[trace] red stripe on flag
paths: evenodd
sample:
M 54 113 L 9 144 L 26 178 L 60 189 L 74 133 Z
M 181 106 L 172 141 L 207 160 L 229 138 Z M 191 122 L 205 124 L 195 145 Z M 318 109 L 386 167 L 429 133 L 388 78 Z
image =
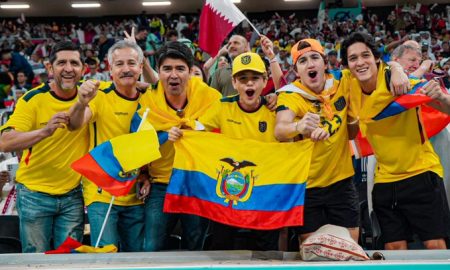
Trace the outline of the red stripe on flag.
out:
M 436 135 L 446 127 L 450 122 L 450 116 L 431 107 L 427 105 L 422 105 L 421 110 L 421 116 L 427 137 L 430 138 Z
M 63 254 L 72 253 L 72 249 L 73 250 L 83 245 L 79 242 L 69 236 L 66 239 L 57 249 L 53 250 L 45 251 L 45 254 Z
M 89 153 L 84 156 L 78 160 L 72 163 L 71 168 L 76 171 L 88 179 L 93 182 L 99 187 L 106 191 L 115 196 L 122 196 L 127 195 L 133 186 L 136 180 L 124 181 L 125 182 L 118 181 L 106 173 L 98 164 L 92 156 Z
M 164 212 L 171 213 L 182 213 L 198 215 L 221 223 L 237 227 L 261 230 L 270 230 L 290 226 L 303 226 L 303 206 L 297 206 L 288 211 L 261 211 L 239 210 L 202 200 L 194 197 L 190 197 L 170 194 L 166 194 L 164 205 Z
M 200 19 L 199 43 L 199 47 L 204 51 L 208 53 L 212 57 L 216 56 L 223 42 L 228 35 L 233 29 L 233 25 L 223 17 L 213 11 L 209 5 L 204 5 L 202 11 Z

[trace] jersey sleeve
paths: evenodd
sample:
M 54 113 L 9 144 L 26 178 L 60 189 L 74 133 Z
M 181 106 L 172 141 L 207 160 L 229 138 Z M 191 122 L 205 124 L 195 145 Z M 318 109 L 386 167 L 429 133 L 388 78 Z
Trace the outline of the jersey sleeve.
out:
M 14 112 L 11 116 L 9 120 L 0 128 L 2 132 L 3 131 L 10 128 L 23 132 L 27 132 L 33 130 L 33 125 L 36 119 L 36 114 L 34 111 L 33 101 L 26 101 L 22 98 L 20 98 L 17 104 Z
M 362 93 L 358 83 L 357 83 L 356 79 L 354 80 L 352 79 L 350 71 L 346 69 L 342 71 L 341 84 L 342 84 L 348 89 L 345 89 L 346 93 L 344 94 L 348 95 L 348 100 L 349 100 L 348 104 L 347 115 L 349 117 L 353 120 L 358 118 L 359 116 L 359 111 L 361 107 L 361 97 Z
M 301 117 L 306 113 L 307 109 L 304 105 L 305 105 L 304 99 L 300 97 L 297 93 L 285 92 L 281 92 L 278 97 L 277 103 L 277 107 L 276 112 L 277 112 L 285 110 L 290 110 L 296 114 L 294 115 Z
M 214 129 L 220 129 L 220 112 L 222 107 L 222 103 L 220 100 L 216 100 L 211 106 L 201 117 L 199 117 L 198 121 L 203 124 L 203 125 L 207 131 L 210 131 Z

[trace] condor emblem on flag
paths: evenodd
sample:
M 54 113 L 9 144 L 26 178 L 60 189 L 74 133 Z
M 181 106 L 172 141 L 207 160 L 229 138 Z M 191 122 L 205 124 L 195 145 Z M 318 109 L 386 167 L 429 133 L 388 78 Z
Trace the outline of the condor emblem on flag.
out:
M 303 210 L 307 179 L 313 147 L 313 143 L 309 140 L 290 143 L 270 143 L 251 140 L 229 138 L 222 134 L 185 130 L 182 138 L 174 143 L 175 149 L 175 156 L 171 178 L 167 191 L 164 204 L 164 212 L 194 214 L 222 223 L 243 228 L 267 230 L 290 226 L 303 226 Z M 213 152 L 210 146 L 214 146 Z
M 236 205 L 238 201 L 243 202 L 247 201 L 250 197 L 255 180 L 257 176 L 254 174 L 254 170 L 244 170 L 246 167 L 255 166 L 257 165 L 246 160 L 239 162 L 231 158 L 224 158 L 219 161 L 227 163 L 233 168 L 226 168 L 223 164 L 218 174 L 216 189 L 216 193 L 219 197 L 224 198 L 226 203 L 232 203 Z

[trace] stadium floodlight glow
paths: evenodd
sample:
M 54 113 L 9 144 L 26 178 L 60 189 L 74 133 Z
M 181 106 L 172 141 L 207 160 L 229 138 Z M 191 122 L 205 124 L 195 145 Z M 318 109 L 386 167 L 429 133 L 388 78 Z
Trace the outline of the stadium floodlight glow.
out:
M 96 8 L 101 6 L 100 3 L 75 3 L 71 4 L 72 8 Z
M 171 5 L 171 1 L 154 1 L 150 2 L 148 1 L 146 2 L 142 2 L 142 5 L 145 6 L 166 6 Z
M 0 7 L 2 9 L 25 9 L 30 8 L 30 5 L 28 4 L 1 4 Z

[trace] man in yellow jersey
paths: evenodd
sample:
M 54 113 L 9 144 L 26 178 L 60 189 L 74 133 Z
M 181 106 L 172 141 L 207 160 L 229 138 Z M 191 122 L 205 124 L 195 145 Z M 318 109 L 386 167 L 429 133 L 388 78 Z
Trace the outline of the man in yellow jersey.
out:
M 396 115 L 378 121 L 372 119 L 394 99 L 390 92 L 385 77 L 387 69 L 384 63 L 380 61 L 379 54 L 375 48 L 372 37 L 363 33 L 354 33 L 342 43 L 341 54 L 344 65 L 348 66 L 355 79 L 352 85 L 351 101 L 359 110 L 361 132 L 366 136 L 374 151 L 378 163 L 375 175 L 375 184 L 373 190 L 373 207 L 381 228 L 381 236 L 385 244 L 385 249 L 407 249 L 407 241 L 412 239 L 412 234 L 416 233 L 423 242 L 427 249 L 446 249 L 445 240 L 448 236 L 449 216 L 448 205 L 442 178 L 442 166 L 430 143 L 424 134 L 420 114 L 420 108 L 413 108 Z M 429 83 L 422 88 L 427 92 L 440 86 L 436 83 Z
M 100 82 L 89 80 L 80 85 L 77 103 L 70 110 L 70 129 L 76 130 L 89 124 L 90 130 L 90 149 L 114 137 L 125 134 L 130 133 L 130 126 L 132 118 L 138 107 L 140 98 L 143 93 L 137 87 L 138 79 L 142 72 L 143 60 L 143 52 L 137 44 L 127 41 L 119 41 L 108 50 L 108 60 L 110 64 L 110 71 L 113 78 L 113 83 L 105 89 L 98 90 Z M 100 241 L 100 245 L 114 244 L 120 247 L 120 251 L 132 252 L 141 251 L 143 247 L 144 211 L 143 202 L 137 197 L 135 187 L 128 195 L 115 198 L 111 212 L 103 234 Z M 83 179 L 83 189 L 84 199 L 88 209 L 88 214 L 91 230 L 91 242 L 94 246 L 97 241 L 112 195 L 103 190 L 87 179 Z
M 173 214 L 163 213 L 164 199 L 173 167 L 174 153 L 174 147 L 172 142 L 167 140 L 168 136 L 167 132 L 171 129 L 182 128 L 196 129 L 196 120 L 207 111 L 213 102 L 219 100 L 221 96 L 219 92 L 206 84 L 199 78 L 191 77 L 190 73 L 194 60 L 191 50 L 184 44 L 177 42 L 169 42 L 158 51 L 158 65 L 160 80 L 156 87 L 141 99 L 141 106 L 150 108 L 149 120 L 160 136 L 160 150 L 162 157 L 149 165 L 149 172 L 152 178 L 150 193 L 145 205 L 145 251 L 157 251 L 167 248 L 167 241 L 178 220 L 181 220 L 182 228 L 182 247 L 191 250 L 201 250 L 203 247 L 208 221 L 198 216 L 183 214 Z
M 19 151 L 24 151 L 17 174 L 17 207 L 20 220 L 20 235 L 23 252 L 43 252 L 57 247 L 69 236 L 82 242 L 84 223 L 84 208 L 80 183 L 82 177 L 70 168 L 70 164 L 84 155 L 88 149 L 88 128 L 83 128 L 75 132 L 70 132 L 65 128 L 69 121 L 68 109 L 76 102 L 77 90 L 77 84 L 83 74 L 84 68 L 80 48 L 71 42 L 59 42 L 52 49 L 48 68 L 55 78 L 52 82 L 43 84 L 25 94 L 18 102 L 16 109 L 9 120 L 1 129 L 0 148 L 2 152 Z
M 233 62 L 232 73 L 232 83 L 238 94 L 233 96 L 225 97 L 217 101 L 204 115 L 199 118 L 199 122 L 209 131 L 216 129 L 220 129 L 221 133 L 231 137 L 240 139 L 245 138 L 268 142 L 275 142 L 277 141 L 273 133 L 275 122 L 275 113 L 269 110 L 265 105 L 265 99 L 260 95 L 266 84 L 268 79 L 264 62 L 258 54 L 254 53 L 243 53 L 236 57 Z M 214 222 L 211 224 L 212 240 L 210 249 L 215 250 L 230 250 L 234 249 L 234 241 L 238 228 Z M 261 231 L 253 230 L 252 232 L 255 237 L 255 250 L 278 250 L 278 230 Z M 174 128 L 169 133 L 169 139 L 173 141 L 178 139 L 183 135 L 182 130 L 178 128 Z
M 326 72 L 327 67 L 323 48 L 317 40 L 311 39 L 303 39 L 293 46 L 291 53 L 299 80 L 280 89 L 279 93 L 275 131 L 275 136 L 281 141 L 303 138 L 311 138 L 315 143 L 307 184 L 304 218 L 305 222 L 304 226 L 295 228 L 302 241 L 322 226 L 326 224 L 333 224 L 348 228 L 353 239 L 357 241 L 359 232 L 359 206 L 358 197 L 352 179 L 354 173 L 348 141 L 349 137 L 348 127 L 354 134 L 357 129 L 355 118 L 351 113 L 349 106 L 349 73 L 343 73 L 340 81 L 335 80 L 332 75 Z

